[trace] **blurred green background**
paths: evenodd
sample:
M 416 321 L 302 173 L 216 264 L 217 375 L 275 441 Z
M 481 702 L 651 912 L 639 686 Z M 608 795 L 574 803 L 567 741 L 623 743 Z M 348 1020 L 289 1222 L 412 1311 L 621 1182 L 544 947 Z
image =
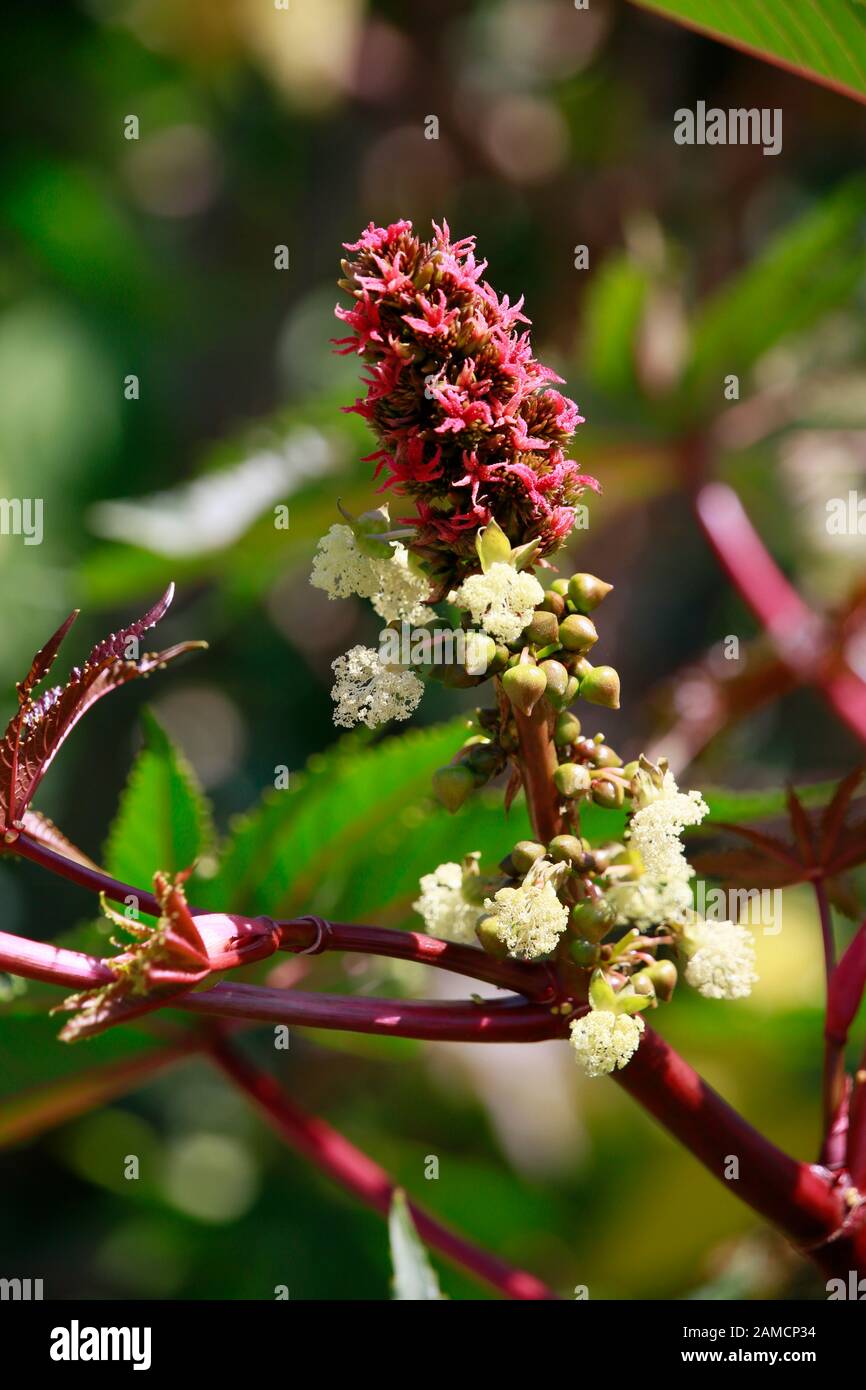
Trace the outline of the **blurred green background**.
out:
M 72 661 L 177 580 L 178 598 L 159 639 L 207 638 L 210 650 L 98 706 L 54 765 L 37 802 L 89 854 L 147 875 L 158 866 L 148 803 L 127 804 L 127 848 L 102 850 L 140 739 L 144 703 L 183 751 L 211 801 L 218 837 L 273 784 L 275 767 L 313 768 L 293 794 L 303 812 L 271 805 L 266 860 L 217 875 L 207 830 L 196 901 L 284 914 L 305 909 L 407 926 L 418 875 L 475 847 L 498 859 L 519 834 L 522 812 L 504 829 L 493 801 L 448 820 L 426 800 L 427 763 L 446 762 L 455 734 L 424 737 L 351 773 L 331 754 L 330 661 L 377 630 L 359 604 L 333 604 L 306 582 L 315 541 L 336 518 L 336 496 L 354 511 L 374 504 L 365 427 L 340 411 L 357 393 L 357 362 L 330 353 L 340 247 L 371 221 L 447 219 L 456 237 L 475 232 L 499 293 L 525 294 L 537 353 L 561 372 L 586 417 L 574 454 L 605 488 L 566 560 L 616 583 L 602 622 L 604 657 L 623 674 L 624 708 L 597 721 L 624 755 L 692 729 L 726 672 L 722 639 L 741 638 L 739 671 L 765 658 L 753 624 L 719 572 L 689 510 L 692 489 L 710 475 L 733 482 L 774 554 L 816 606 L 840 605 L 864 577 L 864 537 L 828 537 L 825 502 L 866 486 L 865 120 L 855 103 L 611 0 L 578 13 L 567 0 L 500 0 L 415 6 L 359 0 L 293 0 L 287 13 L 265 0 L 96 0 L 17 13 L 6 25 L 5 145 L 0 162 L 0 496 L 44 498 L 44 543 L 0 535 L 0 688 L 8 712 L 33 652 L 74 605 L 85 611 L 68 644 Z M 293 1032 L 290 1053 L 275 1053 L 266 1029 L 243 1040 L 304 1104 L 346 1131 L 437 1213 L 563 1291 L 585 1283 L 592 1298 L 822 1295 L 822 1284 L 612 1085 L 584 1081 L 562 1046 L 477 1049 Z M 386 1228 L 281 1148 L 216 1074 L 198 1060 L 176 1068 L 135 1094 L 0 1151 L 0 1274 L 43 1277 L 48 1297 L 270 1298 L 281 1284 L 296 1298 L 388 1298 Z M 761 983 L 750 1001 L 722 1006 L 681 996 L 660 1021 L 664 1033 L 746 1115 L 802 1158 L 818 1145 L 821 946 L 808 892 L 786 895 L 784 932 L 759 939 Z M 701 751 L 686 784 L 770 785 L 846 772 L 862 752 L 811 691 L 801 690 L 734 723 Z M 58 996 L 0 979 L 0 1090 L 4 1099 L 106 1059 L 133 1056 L 183 1021 L 178 1015 L 65 1051 L 44 1008 Z M 23 864 L 0 863 L 1 929 L 94 942 L 86 895 Z M 696 103 L 783 108 L 784 150 L 774 159 L 753 147 L 683 148 L 673 144 L 673 112 Z M 380 993 L 430 990 L 431 982 L 360 957 L 316 962 L 313 987 Z M 448 719 L 464 698 L 432 687 L 417 722 Z M 458 1298 L 484 1294 L 447 1267 L 442 1287 Z M 151 747 L 153 777 L 180 772 Z M 726 374 L 740 375 L 741 401 L 723 399 Z M 273 528 L 275 504 L 290 505 L 289 531 Z M 127 1154 L 141 1157 L 139 1181 L 122 1177 Z M 439 1179 L 424 1180 L 427 1156 L 439 1157 Z M 288 247 L 289 269 L 274 268 L 276 246 Z M 866 673 L 863 640 L 848 655 Z

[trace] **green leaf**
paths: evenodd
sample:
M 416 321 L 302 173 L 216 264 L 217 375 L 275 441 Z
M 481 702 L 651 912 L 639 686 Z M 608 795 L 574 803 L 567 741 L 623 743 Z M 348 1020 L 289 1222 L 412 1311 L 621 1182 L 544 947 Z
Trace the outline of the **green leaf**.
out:
M 155 871 L 162 870 L 173 874 L 190 867 L 213 846 L 214 835 L 209 806 L 192 769 L 151 713 L 145 709 L 142 715 L 145 743 L 133 767 L 108 838 L 104 856 L 106 870 L 117 879 L 142 887 L 148 887 Z
M 428 1301 L 442 1301 L 444 1297 L 424 1246 L 418 1236 L 404 1192 L 398 1188 L 393 1195 L 388 1224 L 391 1255 L 393 1270 L 393 1298 L 397 1300 Z
M 512 548 L 507 536 L 494 518 L 490 523 L 479 531 L 476 538 L 476 547 L 482 570 L 485 574 L 494 563 L 511 563 Z
M 848 301 L 866 273 L 866 240 L 862 234 L 866 212 L 866 181 L 859 178 L 849 181 L 773 239 L 762 254 L 748 268 L 725 285 L 701 307 L 694 325 L 692 358 L 686 373 L 683 391 L 683 406 L 694 411 L 703 408 L 702 397 L 711 389 L 721 402 L 723 376 L 745 373 L 763 353 L 787 335 L 807 329 L 829 310 Z
M 866 13 L 861 0 L 808 0 L 748 0 L 747 4 L 728 0 L 632 0 L 641 7 L 657 13 L 861 101 L 866 101 Z
M 605 977 L 604 972 L 597 968 L 592 975 L 589 990 L 589 998 L 593 1009 L 617 1012 L 617 1001 L 615 993 Z
M 397 843 L 405 852 L 414 839 L 422 839 L 426 820 L 431 813 L 430 782 L 434 770 L 450 760 L 465 735 L 465 722 L 459 719 L 447 724 L 386 739 L 369 749 L 356 734 L 342 740 L 331 751 L 312 757 L 304 773 L 293 774 L 288 789 L 268 791 L 258 807 L 237 822 L 216 878 L 204 884 L 204 905 L 218 906 L 222 910 L 285 916 L 293 913 L 318 912 L 332 916 L 357 875 L 376 875 L 382 848 Z

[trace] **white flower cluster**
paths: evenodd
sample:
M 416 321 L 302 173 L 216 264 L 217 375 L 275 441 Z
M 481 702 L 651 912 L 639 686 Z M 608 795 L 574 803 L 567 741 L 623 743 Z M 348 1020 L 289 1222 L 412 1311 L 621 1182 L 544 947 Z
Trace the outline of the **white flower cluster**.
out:
M 487 633 L 501 642 L 510 642 L 517 638 L 531 619 L 535 608 L 544 599 L 544 591 L 538 581 L 532 574 L 518 571 L 511 565 L 501 561 L 492 564 L 486 572 L 469 576 L 456 591 L 450 593 L 448 600 L 469 611 L 474 622 L 480 624 Z
M 753 935 L 745 926 L 728 921 L 705 921 L 697 918 L 685 928 L 682 937 L 682 947 L 687 957 L 686 980 L 705 997 L 716 999 L 736 999 L 748 996 L 758 977 L 755 971 L 755 950 Z
M 375 649 L 357 645 L 332 663 L 336 678 L 331 694 L 336 706 L 333 723 L 343 727 L 351 727 L 361 722 L 372 729 L 391 719 L 405 720 L 414 712 L 424 692 L 423 682 L 410 671 L 392 668 L 382 663 Z
M 433 872 L 425 875 L 420 879 L 420 896 L 411 906 L 422 917 L 427 932 L 431 935 L 460 942 L 478 944 L 474 929 L 480 913 L 479 905 L 470 903 L 462 892 L 463 870 L 458 863 L 448 862 L 438 866 Z
M 568 922 L 568 910 L 558 898 L 552 879 L 562 867 L 539 859 L 531 868 L 518 888 L 504 887 L 491 898 L 485 899 L 485 907 L 495 920 L 497 934 L 512 956 L 529 959 L 547 954 L 554 950 Z
M 335 524 L 319 542 L 312 569 L 310 584 L 327 592 L 330 598 L 345 598 L 354 594 L 371 600 L 374 611 L 387 622 L 404 621 L 414 624 L 423 624 L 433 616 L 433 611 L 425 602 L 429 592 L 429 584 L 410 569 L 408 549 L 398 542 L 391 543 L 391 557 L 376 558 L 365 554 L 358 545 L 355 535 L 350 526 Z
M 645 1026 L 642 1017 L 615 1013 L 610 1010 L 592 1010 L 571 1023 L 570 1040 L 579 1062 L 590 1077 L 604 1075 L 625 1067 L 637 1049 Z
M 614 882 L 605 895 L 617 914 L 617 923 L 649 926 L 671 919 L 681 919 L 691 908 L 690 880 L 695 873 L 685 856 L 680 834 L 686 826 L 699 824 L 709 809 L 698 791 L 680 792 L 671 772 L 666 771 L 660 783 L 654 783 L 649 777 L 638 774 L 638 790 L 634 803 L 637 808 L 630 821 L 630 847 L 639 857 L 643 871 L 638 879 L 624 878 Z

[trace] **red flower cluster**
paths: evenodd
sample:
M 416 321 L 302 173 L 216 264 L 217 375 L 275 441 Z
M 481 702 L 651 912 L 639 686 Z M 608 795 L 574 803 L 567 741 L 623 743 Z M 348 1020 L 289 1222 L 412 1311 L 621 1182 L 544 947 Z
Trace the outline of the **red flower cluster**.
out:
M 384 228 L 369 226 L 356 243 L 348 244 L 341 286 L 354 297 L 352 308 L 337 307 L 336 314 L 353 332 L 336 343 L 338 352 L 356 352 L 367 361 L 366 396 L 351 406 L 369 422 L 383 447 L 370 457 L 386 475 L 384 486 L 413 498 L 417 514 L 399 520 L 417 529 L 410 546 L 435 577 L 450 583 L 475 566 L 475 534 L 494 517 L 515 546 L 539 538 L 539 556 L 557 549 L 574 525 L 574 507 L 584 488 L 599 485 L 564 453 L 581 418 L 574 403 L 550 385 L 562 379 L 534 359 L 521 299 L 512 306 L 481 279 L 487 262 L 476 262 L 473 236 L 451 243 L 448 225 L 435 226 L 432 241 L 419 241 L 407 220 Z

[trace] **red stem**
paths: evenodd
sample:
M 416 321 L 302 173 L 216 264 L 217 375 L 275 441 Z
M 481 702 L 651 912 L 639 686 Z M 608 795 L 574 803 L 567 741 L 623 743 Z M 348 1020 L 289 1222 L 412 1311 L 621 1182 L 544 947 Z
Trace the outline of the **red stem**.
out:
M 545 844 L 564 831 L 564 823 L 558 807 L 558 799 L 552 794 L 553 784 L 552 779 L 558 763 L 550 734 L 545 702 L 540 700 L 529 717 L 514 709 L 514 717 L 519 741 L 521 773 L 531 820 L 539 840 Z
M 291 1146 L 360 1200 L 384 1216 L 388 1214 L 396 1186 L 382 1168 L 321 1119 L 306 1114 L 284 1093 L 271 1076 L 257 1069 L 221 1037 L 212 1046 L 213 1059 L 230 1079 L 242 1089 L 262 1112 L 271 1126 Z M 450 1260 L 509 1298 L 523 1300 L 550 1300 L 557 1295 L 531 1274 L 514 1268 L 445 1227 L 411 1200 L 409 1206 L 421 1239 Z
M 266 918 L 254 919 L 232 916 L 238 935 L 236 949 L 211 958 L 214 970 L 225 970 L 269 956 L 277 946 L 286 951 L 337 950 L 411 960 L 491 984 L 535 1000 L 552 1000 L 557 994 L 557 983 L 551 968 L 543 963 L 496 959 L 476 947 L 448 942 L 419 933 L 368 926 L 329 922 L 311 916 L 275 924 Z M 83 887 L 122 903 L 133 896 L 142 912 L 158 916 L 161 909 L 153 895 L 58 854 L 22 831 L 10 847 L 13 852 Z M 210 915 L 201 909 L 190 908 L 194 916 Z
M 694 504 L 701 527 L 722 566 L 739 593 L 772 638 L 782 660 L 796 673 L 817 685 L 839 718 L 866 744 L 866 684 L 849 667 L 828 665 L 823 621 L 812 612 L 779 569 L 752 524 L 734 490 L 717 481 L 702 488 Z
M 845 1095 L 845 1044 L 825 1030 L 823 1076 L 822 1084 L 824 1149 L 821 1156 L 826 1160 L 828 1156 L 827 1144 L 839 1118 L 841 1105 Z M 822 879 L 815 879 L 813 885 L 820 921 L 825 963 L 825 972 L 828 992 L 836 961 L 836 956 L 831 913 L 825 885 Z
M 731 1190 L 762 1216 L 777 1226 L 828 1273 L 845 1274 L 852 1269 L 866 1272 L 866 1224 L 845 1206 L 842 1185 L 835 1184 L 826 1169 L 798 1162 L 777 1148 L 734 1111 L 654 1030 L 647 1028 L 638 1050 L 626 1068 L 614 1074 L 618 1083 L 698 1158 L 718 1180 L 730 1182 Z M 731 1169 L 731 1159 L 738 1160 L 737 1178 L 725 1176 Z

